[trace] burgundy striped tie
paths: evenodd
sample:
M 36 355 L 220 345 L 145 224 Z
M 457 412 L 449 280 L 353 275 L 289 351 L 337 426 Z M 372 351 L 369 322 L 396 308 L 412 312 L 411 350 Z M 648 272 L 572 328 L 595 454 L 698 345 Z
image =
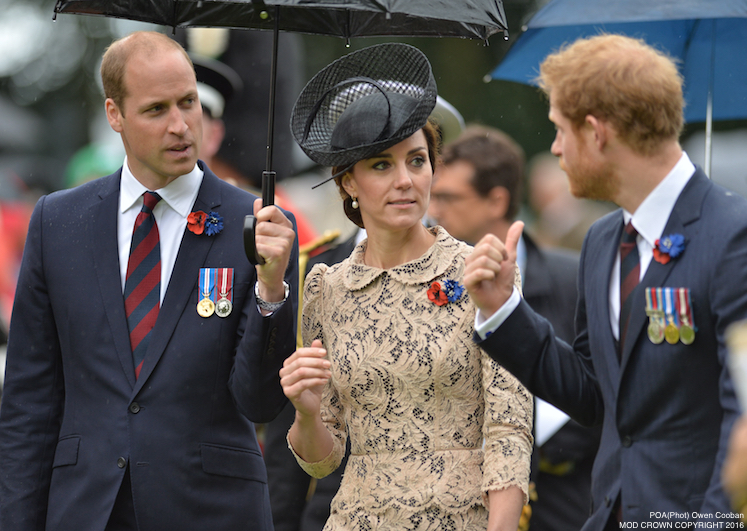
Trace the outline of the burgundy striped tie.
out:
M 629 321 L 632 302 L 632 297 L 630 296 L 639 283 L 640 269 L 640 263 L 636 240 L 638 233 L 631 223 L 633 222 L 628 222 L 625 226 L 621 236 L 620 247 L 620 327 L 619 354 L 623 349 L 624 340 Z
M 130 334 L 130 340 L 136 377 L 139 376 L 150 338 L 151 331 L 157 319 L 160 305 L 160 291 L 161 269 L 159 233 L 152 210 L 161 198 L 157 193 L 149 191 L 143 194 L 143 206 L 135 221 L 125 283 L 125 306 Z

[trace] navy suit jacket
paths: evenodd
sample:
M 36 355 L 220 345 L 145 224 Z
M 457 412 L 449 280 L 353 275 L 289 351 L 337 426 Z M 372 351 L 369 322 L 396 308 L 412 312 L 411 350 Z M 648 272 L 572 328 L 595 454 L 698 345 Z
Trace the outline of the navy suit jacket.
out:
M 253 423 L 270 421 L 286 403 L 277 375 L 283 361 L 295 348 L 297 304 L 297 242 L 285 278 L 291 287 L 289 300 L 269 318 L 260 316 L 254 295 L 256 272 L 243 253 L 243 217 L 251 212 L 255 197 L 220 180 L 200 161 L 205 173 L 193 210 L 215 211 L 224 217 L 224 230 L 213 237 L 185 232 L 139 378 L 135 378 L 123 298 L 117 246 L 117 218 L 120 172 L 75 188 L 41 198 L 33 213 L 17 290 L 8 349 L 6 382 L 0 415 L 0 527 L 4 530 L 104 530 L 127 467 L 130 471 L 134 506 L 140 531 L 216 529 L 225 530 L 272 529 L 266 474 Z M 199 269 L 203 267 L 234 269 L 233 310 L 229 316 L 202 318 L 197 313 Z
M 582 424 L 603 424 L 603 434 L 592 475 L 592 513 L 583 530 L 602 530 L 610 518 L 615 500 L 621 495 L 623 521 L 661 520 L 655 513 L 677 513 L 685 519 L 700 515 L 705 520 L 717 519 L 717 513 L 727 513 L 731 509 L 719 481 L 731 427 L 740 412 L 726 365 L 725 329 L 730 323 L 747 317 L 747 200 L 711 182 L 699 168 L 678 198 L 663 234 L 680 233 L 687 239 L 685 252 L 665 265 L 653 260 L 635 293 L 630 322 L 620 363 L 610 325 L 608 287 L 624 221 L 620 210 L 607 215 L 592 226 L 583 245 L 579 275 L 579 294 L 576 312 L 576 338 L 572 346 L 552 336 L 550 324 L 523 302 L 494 333 L 479 345 L 520 379 L 529 390 L 568 413 Z M 653 344 L 646 335 L 645 287 L 689 287 L 697 330 L 694 344 Z

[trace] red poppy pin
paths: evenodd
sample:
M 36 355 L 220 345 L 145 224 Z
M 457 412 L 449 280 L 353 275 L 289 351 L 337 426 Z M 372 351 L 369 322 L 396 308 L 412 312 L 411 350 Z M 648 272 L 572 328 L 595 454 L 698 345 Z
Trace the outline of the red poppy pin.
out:
M 211 211 L 208 215 L 202 211 L 196 211 L 189 214 L 187 219 L 188 223 L 188 229 L 193 233 L 197 235 L 205 234 L 208 236 L 212 236 L 221 232 L 223 228 L 223 218 L 216 212 Z
M 439 306 L 443 306 L 449 302 L 455 302 L 460 298 L 465 288 L 457 281 L 447 279 L 444 282 L 443 289 L 440 283 L 436 281 L 432 283 L 427 292 L 428 299 L 435 304 Z

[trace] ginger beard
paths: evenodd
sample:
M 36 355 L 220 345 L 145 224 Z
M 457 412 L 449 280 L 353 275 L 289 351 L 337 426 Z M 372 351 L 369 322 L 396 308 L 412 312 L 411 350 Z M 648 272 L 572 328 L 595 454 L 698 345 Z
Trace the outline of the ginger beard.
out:
M 574 138 L 575 149 L 572 149 L 572 157 L 567 151 L 568 145 L 560 157 L 560 166 L 567 173 L 570 191 L 574 197 L 579 198 L 607 201 L 613 201 L 620 191 L 620 179 L 615 173 L 610 162 L 603 158 L 599 157 L 595 160 L 591 153 L 585 137 L 579 132 L 572 130 L 571 134 Z

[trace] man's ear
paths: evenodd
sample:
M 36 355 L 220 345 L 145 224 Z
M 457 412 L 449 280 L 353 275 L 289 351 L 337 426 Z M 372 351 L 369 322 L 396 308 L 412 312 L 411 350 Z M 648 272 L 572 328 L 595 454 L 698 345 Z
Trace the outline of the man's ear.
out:
M 123 129 L 122 122 L 123 115 L 113 99 L 107 98 L 105 102 L 105 108 L 107 119 L 110 125 L 115 132 L 121 133 Z
M 504 186 L 495 186 L 488 193 L 487 198 L 491 203 L 491 212 L 495 215 L 496 219 L 501 219 L 505 218 L 510 202 L 510 193 Z
M 609 139 L 609 123 L 590 114 L 586 116 L 585 121 L 586 126 L 588 127 L 593 135 L 593 140 L 595 144 L 600 151 L 605 147 Z

